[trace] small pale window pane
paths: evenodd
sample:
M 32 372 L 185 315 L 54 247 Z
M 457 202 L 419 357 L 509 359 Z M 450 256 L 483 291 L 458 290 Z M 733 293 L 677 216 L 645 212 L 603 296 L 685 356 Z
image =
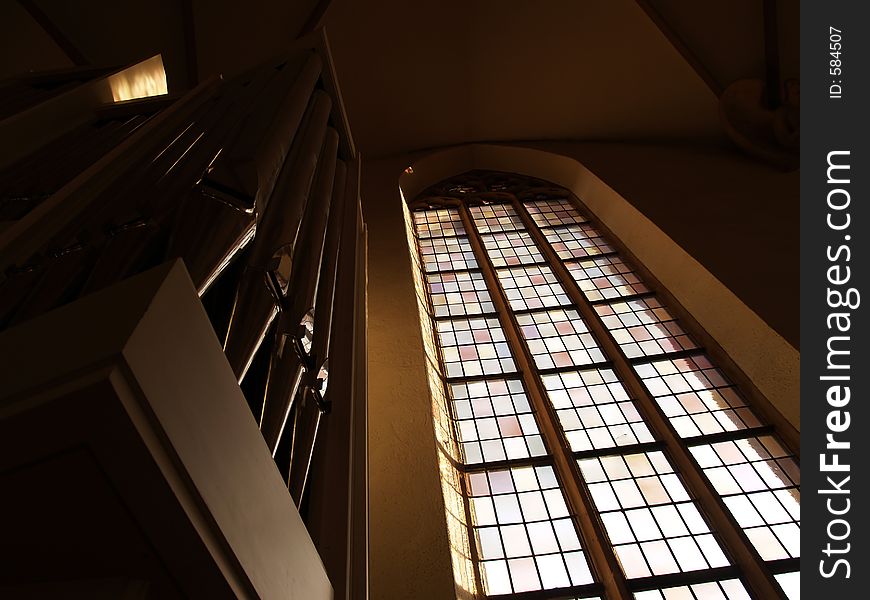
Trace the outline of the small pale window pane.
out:
M 638 485 L 640 486 L 641 492 L 647 504 L 650 505 L 662 504 L 670 501 L 668 494 L 661 482 L 658 478 L 650 477 L 646 477 L 638 480 Z
M 696 534 L 709 532 L 709 528 L 695 505 L 692 503 L 683 503 L 677 505 L 677 508 L 683 518 L 691 533 Z
M 603 512 L 620 508 L 620 505 L 609 483 L 601 483 L 588 486 L 591 494 L 598 510 Z
M 472 496 L 476 496 L 489 495 L 490 490 L 486 473 L 473 473 L 468 475 L 468 479 L 471 485 Z
M 645 502 L 635 480 L 622 480 L 612 482 L 613 489 L 623 508 L 631 508 L 640 506 L 644 506 Z
M 612 512 L 601 515 L 604 523 L 606 531 L 610 539 L 613 544 L 623 544 L 637 541 L 633 534 L 626 518 L 624 514 L 619 512 Z
M 511 585 L 506 562 L 502 560 L 497 561 L 488 561 L 483 563 L 484 570 L 485 586 L 488 595 L 506 594 L 512 592 Z
M 750 597 L 743 584 L 738 579 L 732 579 L 720 582 L 720 584 L 725 593 L 726 597 L 730 600 L 750 600 Z
M 773 531 L 785 548 L 791 557 L 796 557 L 800 556 L 800 529 L 796 524 L 788 523 L 790 524 L 777 525 L 772 527 Z
M 530 523 L 527 527 L 533 550 L 535 554 L 545 554 L 554 553 L 559 551 L 559 547 L 556 536 L 553 529 L 553 525 L 548 521 L 544 522 Z
M 568 569 L 571 585 L 578 586 L 594 582 L 590 571 L 589 566 L 582 552 L 573 552 L 565 555 L 565 559 Z
M 523 558 L 508 561 L 509 568 L 515 592 L 521 592 L 541 589 L 540 583 L 533 558 Z
M 515 491 L 510 470 L 497 470 L 495 471 L 489 471 L 488 474 L 492 494 L 501 494 Z
M 800 522 L 800 491 L 797 489 L 790 489 L 788 490 L 777 490 L 773 492 L 776 497 L 785 508 L 796 522 Z
M 647 565 L 639 546 L 635 544 L 619 546 L 614 548 L 620 563 L 627 578 L 631 579 L 649 576 L 651 573 Z
M 547 510 L 542 493 L 538 491 L 528 492 L 519 495 L 519 499 L 525 521 L 534 521 L 543 520 L 548 518 Z
M 731 563 L 725 556 L 719 544 L 712 535 L 699 535 L 695 538 L 709 564 L 713 568 L 726 566 Z
M 641 548 L 649 564 L 654 575 L 662 575 L 670 573 L 679 572 L 679 568 L 667 545 L 664 541 L 649 542 L 642 543 Z
M 661 534 L 652 516 L 651 512 L 647 509 L 629 510 L 625 514 L 635 535 L 639 541 L 645 541 L 659 539 L 661 538 Z
M 710 582 L 708 583 L 697 584 L 691 587 L 698 600 L 730 600 L 724 596 L 721 588 L 715 582 Z
M 494 499 L 496 513 L 500 524 L 513 523 L 518 523 L 523 521 L 522 516 L 517 498 L 513 495 L 505 495 L 503 496 L 496 496 Z
M 482 528 L 477 530 L 480 554 L 483 559 L 502 558 L 504 554 L 499 533 L 498 528 L 493 527 L 491 528 Z
M 726 505 L 741 527 L 746 528 L 764 525 L 764 520 L 746 496 L 733 496 L 723 499 Z
M 496 517 L 492 498 L 488 497 L 482 497 L 480 498 L 472 498 L 471 500 L 474 517 L 475 522 L 480 525 L 492 525 L 496 524 Z
M 562 551 L 566 551 L 579 550 L 581 546 L 575 527 L 571 519 L 561 519 L 553 521 L 553 525 L 555 529 Z
M 531 549 L 524 525 L 514 525 L 499 528 L 503 540 L 506 554 L 509 558 L 516 557 L 527 556 L 531 554 Z
M 800 573 L 798 570 L 797 572 L 783 573 L 775 575 L 777 581 L 785 593 L 789 600 L 800 600 Z
M 556 554 L 535 557 L 540 573 L 544 589 L 549 589 L 569 586 L 570 582 L 563 559 L 561 555 Z
M 747 496 L 764 519 L 767 524 L 776 524 L 790 521 L 791 517 L 772 493 L 768 492 L 762 492 Z
M 788 552 L 784 549 L 771 530 L 765 527 L 760 527 L 747 530 L 746 534 L 762 558 L 768 561 L 789 558 Z
M 653 515 L 659 527 L 662 531 L 665 537 L 676 537 L 686 535 L 690 533 L 686 526 L 677 509 L 674 505 L 665 505 L 663 506 L 656 506 L 651 509 Z
M 567 506 L 560 490 L 556 489 L 551 489 L 544 492 L 545 499 L 549 512 L 551 518 L 556 518 L 568 516 Z
M 702 554 L 698 546 L 692 537 L 682 537 L 670 540 L 668 542 L 680 566 L 683 571 L 690 571 L 699 570 L 707 568 L 707 563 Z
M 513 480 L 518 492 L 528 491 L 538 489 L 538 481 L 535 474 L 535 469 L 532 467 L 520 467 L 512 469 Z

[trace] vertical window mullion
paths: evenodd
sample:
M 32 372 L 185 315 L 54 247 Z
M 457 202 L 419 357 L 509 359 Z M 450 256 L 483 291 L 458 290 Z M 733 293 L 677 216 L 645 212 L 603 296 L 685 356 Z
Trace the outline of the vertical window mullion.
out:
M 537 415 L 541 431 L 553 457 L 553 465 L 562 484 L 562 490 L 573 510 L 575 522 L 579 525 L 583 546 L 596 574 L 605 588 L 608 598 L 628 600 L 632 597 L 612 548 L 608 543 L 601 524 L 590 516 L 594 513 L 593 504 L 560 427 L 551 405 L 546 398 L 532 358 L 523 342 L 512 310 L 499 282 L 495 269 L 466 206 L 462 204 L 459 210 L 479 267 L 483 273 L 504 330 L 530 399 Z M 538 247 L 542 250 L 540 240 L 536 240 Z
M 664 444 L 671 458 L 713 526 L 756 594 L 761 598 L 783 598 L 782 593 L 769 571 L 756 553 L 752 551 L 749 540 L 697 466 L 686 445 L 677 435 L 672 426 L 644 385 L 594 308 L 586 299 L 568 270 L 564 262 L 556 253 L 544 234 L 531 217 L 525 205 L 515 198 L 514 207 L 565 289 L 589 327 L 597 337 L 605 353 L 613 362 L 614 369 L 637 402 L 648 423 Z M 601 239 L 611 244 L 602 234 Z

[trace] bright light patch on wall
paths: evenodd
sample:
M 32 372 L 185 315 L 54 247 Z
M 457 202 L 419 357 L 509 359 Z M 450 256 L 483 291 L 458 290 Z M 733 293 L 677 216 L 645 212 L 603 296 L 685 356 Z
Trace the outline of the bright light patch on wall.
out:
M 168 94 L 166 75 L 161 55 L 157 55 L 149 59 L 132 66 L 108 78 L 114 101 L 118 102 Z

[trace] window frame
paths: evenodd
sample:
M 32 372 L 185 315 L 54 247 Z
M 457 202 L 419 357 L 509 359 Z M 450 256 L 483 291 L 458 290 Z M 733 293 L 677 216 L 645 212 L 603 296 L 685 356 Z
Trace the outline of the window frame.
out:
M 632 598 L 633 592 L 668 585 L 689 585 L 709 580 L 712 574 L 721 579 L 740 578 L 761 598 L 784 597 L 773 575 L 799 568 L 799 558 L 764 564 L 697 464 L 686 441 L 678 435 L 634 369 L 634 365 L 660 359 L 705 354 L 730 377 L 746 397 L 746 402 L 767 425 L 704 437 L 700 443 L 776 433 L 799 466 L 798 432 L 773 408 L 723 350 L 611 231 L 570 191 L 533 178 L 506 173 L 490 172 L 463 175 L 445 180 L 421 193 L 407 205 L 411 212 L 443 207 L 457 209 L 467 238 L 484 279 L 497 316 L 509 344 L 517 370 L 509 374 L 480 377 L 521 377 L 549 452 L 545 457 L 456 466 L 462 473 L 551 460 L 560 481 L 594 575 L 599 583 L 559 591 L 574 594 L 596 593 L 611 598 Z M 539 376 L 558 369 L 538 369 L 520 331 L 517 315 L 553 309 L 513 310 L 499 278 L 499 271 L 546 264 L 566 293 L 571 303 L 559 308 L 578 311 L 604 353 L 604 362 L 574 367 L 579 370 L 593 366 L 614 369 L 657 441 L 572 453 L 555 411 Z M 647 451 L 664 450 L 731 560 L 732 566 L 655 576 L 647 580 L 625 579 L 577 463 L 578 458 Z M 627 300 L 619 296 L 589 302 L 571 273 L 568 264 L 604 257 L 618 258 L 631 268 L 648 290 L 627 299 L 657 298 L 695 342 L 696 348 L 648 357 L 626 358 L 610 331 L 601 321 L 595 307 Z M 526 200 L 565 200 L 586 219 L 583 225 L 593 226 L 612 251 L 584 257 L 561 258 L 549 243 L 546 234 L 525 207 Z M 480 232 L 469 209 L 477 203 L 511 206 L 544 260 L 525 264 L 495 265 L 485 247 L 483 236 L 507 232 Z M 425 294 L 433 329 L 439 321 L 458 318 L 454 316 L 436 317 L 429 293 Z M 476 545 L 471 541 L 471 552 L 478 584 L 482 584 Z M 559 597 L 552 589 L 520 595 L 529 598 Z M 449 384 L 469 378 L 445 378 L 445 397 L 450 401 Z M 463 489 L 469 523 L 471 519 L 467 490 Z M 426 272 L 421 270 L 424 290 L 426 286 Z M 493 317 L 493 313 L 471 317 Z

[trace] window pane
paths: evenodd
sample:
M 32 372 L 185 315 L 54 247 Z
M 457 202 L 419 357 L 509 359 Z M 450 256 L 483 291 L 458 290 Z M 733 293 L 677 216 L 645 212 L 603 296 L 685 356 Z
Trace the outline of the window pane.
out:
M 473 206 L 469 207 L 469 212 L 474 222 L 476 227 L 480 233 L 492 233 L 506 231 L 511 231 L 525 229 L 524 224 L 514 209 L 510 204 L 497 204 L 491 205 Z
M 516 311 L 545 308 L 568 305 L 571 303 L 564 289 L 549 266 L 530 266 L 498 270 L 497 275 L 503 289 L 512 309 Z
M 697 348 L 697 344 L 686 334 L 682 328 L 655 297 L 598 305 L 594 307 L 605 326 L 609 329 L 615 340 L 629 359 Z
M 465 464 L 471 464 L 510 459 L 522 459 L 546 454 L 546 450 L 522 382 L 518 380 L 492 379 L 480 381 L 451 384 L 450 388 L 457 434 Z
M 687 358 L 671 360 L 657 360 L 634 367 L 648 389 L 671 422 L 680 436 L 685 438 L 759 426 L 760 422 L 746 404 L 734 385 L 729 382 L 721 371 L 715 367 L 705 355 L 697 355 Z
M 708 526 L 663 452 L 656 451 L 624 455 L 615 455 L 577 460 L 580 468 L 624 572 L 628 579 L 715 568 L 730 564 Z
M 650 291 L 634 271 L 632 267 L 617 256 L 603 256 L 589 260 L 567 263 L 567 268 L 583 293 L 590 302 L 616 298 L 644 293 Z
M 427 288 L 432 304 L 435 317 L 460 316 L 488 313 L 493 313 L 495 309 L 487 288 L 485 280 L 481 272 L 474 271 L 437 273 L 426 275 Z
M 552 226 L 573 224 L 586 222 L 587 219 L 581 215 L 567 199 L 559 199 L 555 200 L 544 200 L 527 202 L 523 204 L 538 227 L 548 227 Z
M 741 581 L 737 579 L 728 579 L 681 586 L 653 589 L 635 593 L 633 597 L 637 600 L 750 600 L 751 597 Z
M 465 377 L 506 373 L 515 371 L 514 363 L 502 329 L 497 318 L 487 318 L 459 319 L 436 322 L 436 328 L 446 375 L 448 377 Z
M 551 465 L 519 467 L 475 472 L 468 475 L 474 535 L 485 576 L 486 594 L 517 592 L 582 585 L 592 583 L 592 577 L 573 522 Z
M 538 368 L 543 369 L 562 367 L 580 366 L 603 362 L 605 358 L 595 339 L 576 310 L 568 309 L 522 314 L 516 316 L 522 334 Z
M 580 371 L 571 371 L 541 376 L 549 399 L 556 411 L 571 448 L 574 452 L 655 441 L 652 435 L 613 369 L 593 369 Z
M 465 231 L 458 209 L 437 209 L 414 212 L 413 216 L 416 232 L 419 238 L 425 238 L 449 236 L 464 235 Z
M 800 571 L 795 572 L 776 574 L 775 578 L 782 588 L 789 600 L 800 600 Z
M 738 523 L 743 528 L 764 560 L 800 557 L 800 509 L 799 468 L 796 462 L 771 435 L 693 446 L 690 450 Z
M 452 237 L 450 238 L 432 238 L 419 240 L 420 251 L 423 259 L 424 270 L 428 273 L 440 271 L 446 271 L 472 269 L 477 267 L 477 263 L 467 237 Z
M 496 268 L 501 267 L 545 262 L 530 234 L 518 231 L 494 234 L 482 235 L 481 240 L 492 263 Z
M 594 227 L 587 224 L 581 224 L 555 228 L 542 231 L 555 252 L 562 260 L 579 259 L 615 251 Z

